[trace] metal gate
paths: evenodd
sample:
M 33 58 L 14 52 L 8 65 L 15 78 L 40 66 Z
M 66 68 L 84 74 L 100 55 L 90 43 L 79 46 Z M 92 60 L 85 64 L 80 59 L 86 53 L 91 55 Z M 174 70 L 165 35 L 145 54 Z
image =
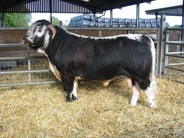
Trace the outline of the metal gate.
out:
M 1 44 L 0 47 L 1 51 L 0 64 L 0 87 L 4 86 L 18 86 L 36 84 L 46 84 L 53 83 L 57 82 L 55 78 L 48 68 L 48 62 L 45 56 L 39 55 L 35 55 L 36 52 L 32 51 L 31 51 L 29 47 L 24 47 L 19 44 Z M 2 50 L 3 48 L 4 52 L 9 51 L 8 57 L 3 57 Z M 17 54 L 12 53 L 16 51 L 18 56 L 14 56 Z M 3 55 L 7 55 L 6 53 Z
M 165 58 L 164 64 L 165 62 L 164 69 L 164 76 L 169 78 L 177 82 L 182 83 L 184 84 L 184 78 L 183 80 L 184 72 L 184 41 L 181 41 L 181 35 L 179 34 L 183 34 L 180 32 L 183 32 L 184 30 L 184 28 L 166 28 L 165 30 L 166 34 L 165 45 L 165 55 L 164 60 Z M 172 41 L 168 38 L 170 38 L 170 32 L 172 31 L 179 32 L 178 34 L 179 36 L 177 37 L 180 39 Z M 171 47 L 174 47 L 174 49 L 171 49 Z

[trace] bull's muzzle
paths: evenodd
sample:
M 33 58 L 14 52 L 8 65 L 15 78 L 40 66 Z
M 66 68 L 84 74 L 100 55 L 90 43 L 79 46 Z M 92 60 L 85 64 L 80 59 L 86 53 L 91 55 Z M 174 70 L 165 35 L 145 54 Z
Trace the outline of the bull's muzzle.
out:
M 21 45 L 30 46 L 30 42 L 24 37 L 22 41 L 20 43 Z

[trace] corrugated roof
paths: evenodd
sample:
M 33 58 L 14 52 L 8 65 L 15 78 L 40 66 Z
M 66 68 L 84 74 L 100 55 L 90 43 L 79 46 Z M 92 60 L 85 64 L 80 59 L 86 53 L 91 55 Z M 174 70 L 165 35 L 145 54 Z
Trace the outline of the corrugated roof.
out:
M 50 0 L 26 0 L 28 1 L 23 1 L 20 3 L 16 3 L 8 5 L 3 6 L 5 14 L 6 13 L 48 13 L 50 12 L 50 8 L 52 8 L 52 13 L 93 13 L 93 11 L 88 8 L 83 7 L 78 5 L 73 4 L 60 0 L 53 0 L 52 4 L 51 2 L 52 7 L 50 7 Z M 98 10 L 95 12 L 100 13 L 103 11 Z
M 178 1 L 174 2 L 173 0 L 173 3 L 165 5 L 161 7 L 156 7 L 152 9 L 144 11 L 147 13 L 145 14 L 151 15 L 155 15 L 156 12 L 158 15 L 165 14 L 169 16 L 182 16 L 182 5 L 183 7 L 182 1 Z
M 57 13 L 92 13 L 96 12 L 97 13 L 101 13 L 104 11 L 112 9 L 119 8 L 132 5 L 139 3 L 150 2 L 155 0 L 1 0 L 0 3 L 0 12 L 11 13 L 50 13 L 48 12 Z M 50 4 L 52 5 L 50 8 Z

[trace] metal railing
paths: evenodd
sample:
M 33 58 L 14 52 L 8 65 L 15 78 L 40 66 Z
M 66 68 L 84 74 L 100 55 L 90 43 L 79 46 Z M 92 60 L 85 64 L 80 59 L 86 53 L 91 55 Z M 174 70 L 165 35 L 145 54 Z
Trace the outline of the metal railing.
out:
M 164 75 L 167 77 L 172 76 L 172 80 L 173 80 L 180 83 L 184 84 L 184 82 L 182 78 L 184 74 L 184 53 L 183 49 L 184 45 L 184 41 L 177 40 L 175 41 L 169 41 L 169 31 L 184 31 L 184 28 L 166 28 L 166 32 L 165 47 L 165 52 L 164 61 Z M 177 50 L 172 52 L 169 49 L 171 45 L 175 45 L 179 47 L 180 47 L 178 51 Z
M 57 82 L 55 78 L 52 74 L 50 70 L 48 68 L 48 64 L 47 60 L 45 56 L 30 56 L 30 49 L 31 48 L 27 47 L 27 51 L 26 56 L 12 57 L 0 57 L 0 87 L 13 86 L 33 85 L 34 84 L 44 84 L 55 83 Z M 19 44 L 0 44 L 0 48 L 11 48 L 15 47 L 17 48 L 21 48 L 23 47 Z M 17 65 L 11 65 L 12 61 Z M 42 61 L 45 60 L 45 62 Z M 41 60 L 41 64 L 40 62 Z

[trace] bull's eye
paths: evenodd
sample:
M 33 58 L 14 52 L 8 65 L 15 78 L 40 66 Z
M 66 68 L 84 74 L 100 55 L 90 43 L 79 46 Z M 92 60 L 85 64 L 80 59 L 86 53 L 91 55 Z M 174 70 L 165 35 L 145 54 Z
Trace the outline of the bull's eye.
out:
M 37 32 L 42 32 L 42 29 L 38 28 Z
M 37 32 L 42 32 L 42 27 L 38 27 L 36 31 Z

